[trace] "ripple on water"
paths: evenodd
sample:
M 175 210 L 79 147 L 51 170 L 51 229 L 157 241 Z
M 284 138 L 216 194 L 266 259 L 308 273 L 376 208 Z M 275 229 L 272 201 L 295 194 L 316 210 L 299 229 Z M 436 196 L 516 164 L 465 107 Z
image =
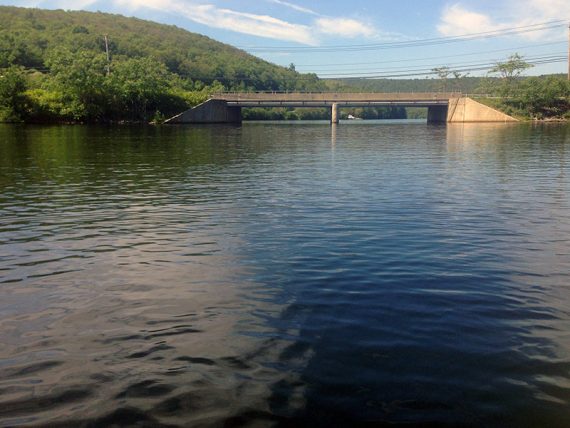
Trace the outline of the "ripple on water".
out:
M 570 295 L 567 287 L 570 269 L 570 192 L 567 127 L 465 125 L 442 127 L 413 124 L 367 122 L 330 128 L 327 124 L 245 124 L 241 127 L 88 128 L 0 126 L 0 426 L 204 426 L 235 425 L 350 426 L 356 423 L 467 426 L 570 426 Z

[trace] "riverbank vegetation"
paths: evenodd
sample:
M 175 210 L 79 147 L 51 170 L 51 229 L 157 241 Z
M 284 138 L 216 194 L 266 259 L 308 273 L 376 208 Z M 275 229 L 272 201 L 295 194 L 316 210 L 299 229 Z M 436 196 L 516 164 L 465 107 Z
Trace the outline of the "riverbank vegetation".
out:
M 504 88 L 496 88 L 490 91 L 490 95 L 476 97 L 477 101 L 504 112 L 520 120 L 570 120 L 570 83 L 565 76 L 556 76 L 530 77 L 517 81 L 513 88 L 509 89 L 509 95 L 504 94 Z

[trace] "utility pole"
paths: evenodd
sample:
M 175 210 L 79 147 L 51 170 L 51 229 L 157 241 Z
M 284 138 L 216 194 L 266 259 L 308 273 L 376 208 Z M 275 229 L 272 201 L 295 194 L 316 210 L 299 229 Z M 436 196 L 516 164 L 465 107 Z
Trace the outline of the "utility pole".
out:
M 568 37 L 568 79 L 570 82 L 570 21 L 569 23 L 568 30 L 569 28 Z
M 110 74 L 110 59 L 109 50 L 108 39 L 108 35 L 104 35 L 105 45 L 107 61 L 107 76 L 111 75 Z

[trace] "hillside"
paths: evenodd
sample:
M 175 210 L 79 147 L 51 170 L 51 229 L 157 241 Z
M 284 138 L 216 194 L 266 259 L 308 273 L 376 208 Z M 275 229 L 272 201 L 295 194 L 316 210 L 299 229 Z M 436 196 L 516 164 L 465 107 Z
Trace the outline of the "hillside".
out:
M 329 83 L 331 87 L 337 86 L 340 88 L 348 87 L 357 89 L 361 91 L 380 92 L 426 92 L 449 91 L 459 91 L 465 93 L 472 93 L 481 90 L 486 82 L 489 78 L 475 77 L 463 77 L 458 79 L 449 78 L 445 82 L 439 79 L 430 78 L 404 79 L 349 79 L 339 79 Z M 497 80 L 492 78 L 490 80 Z
M 266 90 L 287 91 L 322 90 L 327 87 L 313 74 L 300 74 L 291 69 L 272 64 L 233 47 L 176 27 L 116 15 L 80 11 L 44 10 L 0 6 L 0 121 L 63 122 L 145 121 L 179 112 L 205 100 L 211 92 L 223 90 Z
M 46 69 L 46 60 L 55 49 L 67 48 L 74 51 L 106 52 L 104 35 L 108 35 L 111 60 L 130 58 L 152 57 L 165 65 L 169 71 L 185 79 L 197 80 L 207 83 L 217 80 L 228 86 L 240 85 L 261 90 L 280 90 L 302 88 L 313 85 L 318 81 L 314 75 L 300 75 L 292 70 L 269 63 L 236 48 L 173 26 L 116 15 L 80 11 L 44 10 L 0 6 L 0 68 L 13 64 L 31 68 Z
M 328 87 L 333 88 L 337 87 L 340 91 L 349 88 L 361 91 L 378 92 L 426 92 L 449 91 L 458 91 L 467 94 L 490 93 L 495 91 L 501 85 L 501 79 L 498 77 L 477 77 L 467 76 L 458 78 L 449 78 L 445 80 L 432 78 L 400 79 L 349 79 L 333 79 L 328 82 Z M 566 79 L 566 75 L 562 74 L 554 74 L 534 77 L 533 79 L 537 79 L 541 81 L 551 78 L 562 80 Z M 530 78 L 525 77 L 520 77 L 515 79 L 522 83 Z

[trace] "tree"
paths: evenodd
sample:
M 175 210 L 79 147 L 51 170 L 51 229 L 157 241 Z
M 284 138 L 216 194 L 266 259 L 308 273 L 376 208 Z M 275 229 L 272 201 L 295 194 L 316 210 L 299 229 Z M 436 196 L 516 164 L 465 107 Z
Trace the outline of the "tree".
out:
M 515 81 L 525 70 L 533 67 L 533 65 L 525 61 L 522 56 L 516 53 L 510 56 L 509 56 L 507 60 L 503 62 L 499 62 L 488 72 L 498 74 L 503 80 L 503 96 L 510 96 L 512 92 L 514 83 Z
M 169 79 L 169 73 L 164 64 L 152 58 L 133 58 L 114 63 L 107 85 L 113 95 L 115 107 L 123 108 L 130 113 L 132 119 L 148 119 L 148 115 L 149 111 L 153 113 L 159 106 L 161 96 L 168 93 L 170 88 Z
M 469 74 L 470 73 L 462 73 L 458 71 L 454 71 L 452 72 L 454 79 L 454 89 L 458 91 L 461 91 L 461 85 L 462 79 L 466 78 Z
M 52 51 L 48 57 L 46 63 L 50 68 L 53 78 L 52 87 L 61 93 L 68 103 L 68 109 L 67 113 L 77 120 L 84 120 L 95 121 L 101 119 L 105 111 L 105 104 L 108 98 L 105 89 L 105 79 L 107 62 L 104 53 L 97 54 L 87 51 L 73 52 L 64 48 Z
M 27 88 L 26 81 L 23 70 L 18 67 L 14 66 L 0 71 L 0 120 L 7 121 L 17 121 L 21 120 L 25 109 L 25 105 L 26 101 L 24 93 Z
M 437 67 L 432 69 L 431 71 L 437 75 L 441 82 L 441 86 L 440 90 L 445 91 L 447 90 L 447 82 L 448 76 L 452 73 L 451 69 L 447 66 L 443 66 L 441 67 Z
M 525 110 L 531 117 L 539 119 L 549 117 L 562 117 L 570 111 L 570 82 L 563 77 L 551 76 L 544 78 L 532 77 L 524 80 L 521 84 L 519 89 L 511 101 L 514 104 L 520 109 Z

